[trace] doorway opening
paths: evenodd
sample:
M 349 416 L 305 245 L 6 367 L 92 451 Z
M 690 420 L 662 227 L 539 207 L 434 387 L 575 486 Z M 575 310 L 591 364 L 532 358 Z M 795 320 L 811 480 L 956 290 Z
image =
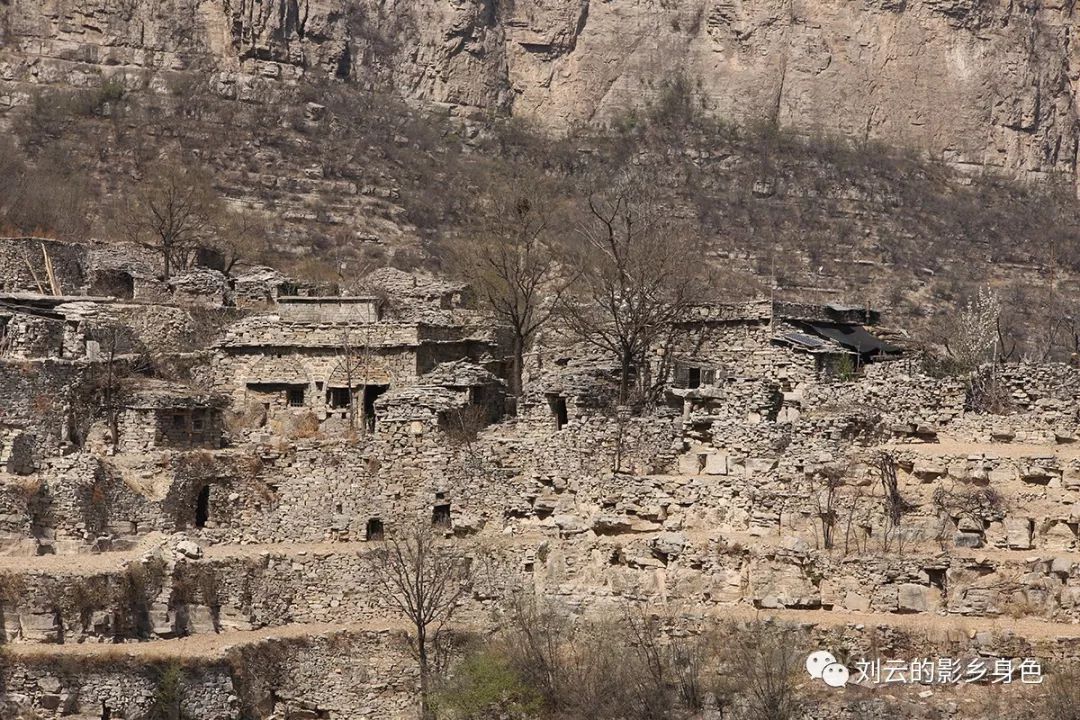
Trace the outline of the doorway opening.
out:
M 200 490 L 196 500 L 195 519 L 195 526 L 198 528 L 204 528 L 209 518 L 210 486 L 206 485 Z
M 366 428 L 368 432 L 374 432 L 377 418 L 375 404 L 376 399 L 389 389 L 389 385 L 366 385 L 363 391 L 363 415 Z

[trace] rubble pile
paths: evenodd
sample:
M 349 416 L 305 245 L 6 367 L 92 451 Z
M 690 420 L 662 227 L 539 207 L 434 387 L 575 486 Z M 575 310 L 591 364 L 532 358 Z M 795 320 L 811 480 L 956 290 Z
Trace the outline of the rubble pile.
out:
M 932 641 L 911 623 L 932 623 L 964 651 L 986 657 L 1029 655 L 1072 661 L 1080 620 L 1078 370 L 1068 365 L 1005 364 L 991 369 L 999 403 L 990 410 L 973 401 L 971 377 L 930 375 L 918 355 L 879 338 L 877 313 L 867 309 L 768 302 L 702 305 L 689 311 L 647 361 L 662 390 L 647 406 L 618 405 L 618 368 L 573 346 L 543 343 L 529 357 L 524 392 L 515 404 L 507 399 L 508 350 L 502 330 L 466 303 L 467 288 L 421 276 L 383 270 L 371 281 L 384 289 L 348 297 L 312 292 L 263 267 L 224 280 L 205 268 L 176 278 L 167 300 L 141 295 L 145 274 L 133 260 L 134 297 L 112 295 L 35 293 L 16 272 L 0 302 L 0 390 L 7 401 L 0 419 L 0 638 L 10 652 L 0 670 L 0 711 L 144 718 L 162 668 L 179 662 L 189 715 L 223 720 L 250 706 L 267 717 L 403 718 L 416 712 L 417 668 L 404 649 L 402 622 L 364 567 L 385 537 L 419 522 L 432 524 L 485 571 L 461 610 L 460 623 L 481 630 L 522 591 L 600 616 L 629 601 L 656 603 L 687 619 L 765 616 L 804 623 L 852 648 L 903 649 Z M 84 249 L 74 249 L 86 278 L 98 271 Z M 1031 632 L 1018 639 L 1006 626 L 1020 619 Z M 109 272 L 126 272 L 110 254 Z

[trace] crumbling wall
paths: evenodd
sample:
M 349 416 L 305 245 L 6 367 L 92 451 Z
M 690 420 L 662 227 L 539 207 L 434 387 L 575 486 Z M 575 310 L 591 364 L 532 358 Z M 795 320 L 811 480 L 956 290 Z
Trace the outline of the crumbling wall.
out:
M 126 661 L 120 658 L 89 659 L 77 656 L 65 659 L 47 656 L 20 658 L 19 663 L 4 663 L 0 668 L 0 678 L 4 692 L 0 694 L 0 708 L 7 717 L 19 717 L 20 711 L 41 710 L 54 716 L 78 714 L 93 717 L 111 716 L 137 720 L 150 720 L 164 674 L 171 668 L 168 661 Z M 175 665 L 183 673 L 177 690 L 181 704 L 188 716 L 202 720 L 231 720 L 240 711 L 230 670 L 223 662 L 189 662 Z
M 118 446 L 121 451 L 129 453 L 146 453 L 158 448 L 182 449 L 201 448 L 214 449 L 220 447 L 224 430 L 222 413 L 215 408 L 201 407 L 155 407 L 151 408 L 129 407 L 118 413 Z
M 53 272 L 62 293 L 73 294 L 80 292 L 84 284 L 87 264 L 88 245 L 27 237 L 18 238 L 0 237 L 0 292 L 38 292 L 51 293 L 46 271 L 43 247 L 52 264 Z
M 748 321 L 732 321 L 721 323 L 688 323 L 679 327 L 670 350 L 675 358 L 702 359 L 718 370 L 718 375 L 755 378 L 766 378 L 778 384 L 785 390 L 790 390 L 800 384 L 816 380 L 819 369 L 816 356 L 805 352 L 798 352 L 786 346 L 778 346 L 770 342 L 776 331 L 768 322 Z
M 408 653 L 405 639 L 399 631 L 364 631 L 324 635 L 297 641 L 282 641 L 242 647 L 233 652 L 230 659 L 236 671 L 236 685 L 245 705 L 266 716 L 272 715 L 291 718 L 326 717 L 354 720 L 375 717 L 399 720 L 416 717 L 418 676 L 415 662 Z

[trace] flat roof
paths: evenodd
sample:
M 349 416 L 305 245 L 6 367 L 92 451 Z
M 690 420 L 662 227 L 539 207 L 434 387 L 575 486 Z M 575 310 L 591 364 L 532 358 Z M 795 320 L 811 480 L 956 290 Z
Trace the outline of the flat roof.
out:
M 278 296 L 277 302 L 286 304 L 293 303 L 336 303 L 343 304 L 376 302 L 380 298 L 373 296 Z

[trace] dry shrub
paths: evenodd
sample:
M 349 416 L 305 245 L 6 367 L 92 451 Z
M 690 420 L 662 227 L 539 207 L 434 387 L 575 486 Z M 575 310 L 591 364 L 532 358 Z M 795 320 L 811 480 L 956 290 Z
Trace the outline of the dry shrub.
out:
M 440 426 L 452 446 L 468 445 L 475 441 L 479 433 L 488 423 L 488 411 L 485 407 L 478 405 L 470 405 L 464 408 L 448 411 L 440 415 Z
M 43 481 L 41 477 L 37 476 L 19 476 L 7 481 L 7 485 L 15 489 L 21 495 L 27 499 L 34 497 L 43 488 Z
M 1039 705 L 1037 716 L 1042 720 L 1080 720 L 1080 672 L 1075 667 L 1062 672 L 1052 673 L 1043 684 L 1043 692 Z
M 301 413 L 291 413 L 275 418 L 272 424 L 274 433 L 291 440 L 304 439 L 318 437 L 320 433 L 320 423 L 315 413 L 309 410 Z
M 236 410 L 227 410 L 224 414 L 224 425 L 227 432 L 236 434 L 263 426 L 267 420 L 266 411 L 263 405 L 257 401 L 251 401 L 245 406 Z
M 22 576 L 9 573 L 0 574 L 0 604 L 12 604 L 17 602 L 25 594 L 25 582 Z
M 517 698 L 537 698 L 535 715 L 547 718 L 583 717 L 614 720 L 629 717 L 658 720 L 695 716 L 712 708 L 724 716 L 753 720 L 786 720 L 799 716 L 801 705 L 798 686 L 799 671 L 803 657 L 804 639 L 793 627 L 761 623 L 738 626 L 731 624 L 710 632 L 693 634 L 676 630 L 674 619 L 649 611 L 648 607 L 626 603 L 617 616 L 596 620 L 573 619 L 566 609 L 530 598 L 519 598 L 512 606 L 504 630 L 482 644 L 470 657 L 481 659 L 485 677 L 494 678 L 507 685 Z M 461 698 L 446 697 L 452 686 L 443 692 L 443 703 L 457 707 Z M 465 662 L 465 671 L 476 671 L 476 663 Z M 496 672 L 490 664 L 502 663 L 505 667 Z

